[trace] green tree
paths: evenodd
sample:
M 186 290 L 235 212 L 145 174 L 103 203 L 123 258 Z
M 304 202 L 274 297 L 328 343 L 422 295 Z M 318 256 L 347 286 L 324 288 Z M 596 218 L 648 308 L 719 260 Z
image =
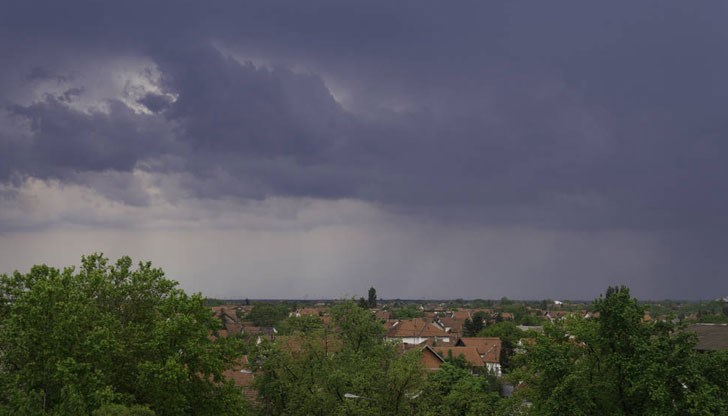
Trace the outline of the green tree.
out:
M 254 304 L 253 308 L 247 316 L 247 319 L 251 321 L 255 326 L 266 327 L 272 327 L 277 325 L 289 316 L 290 312 L 289 306 L 285 304 L 277 303 L 260 302 Z
M 262 343 L 252 360 L 260 364 L 256 370 L 256 383 L 262 415 L 411 415 L 415 402 L 414 397 L 424 381 L 424 374 L 420 364 L 420 356 L 418 350 L 402 355 L 398 350 L 398 346 L 384 340 L 384 329 L 370 312 L 357 306 L 354 302 L 347 302 L 333 307 L 332 316 L 339 330 L 335 333 L 324 329 L 269 343 Z
M 211 341 L 209 334 L 221 324 L 215 319 L 199 294 L 189 296 L 177 287 L 177 283 L 164 277 L 164 273 L 149 263 L 141 263 L 134 269 L 130 258 L 124 256 L 112 265 L 100 254 L 83 257 L 81 269 L 67 268 L 60 270 L 46 266 L 35 266 L 26 274 L 16 273 L 0 277 L 0 414 L 57 415 L 86 415 L 109 404 L 146 405 L 158 415 L 207 414 L 238 414 L 246 410 L 240 391 L 222 381 L 221 374 L 238 356 L 236 340 Z
M 392 319 L 406 319 L 419 318 L 425 316 L 422 310 L 410 305 L 400 308 L 394 309 L 392 312 Z
M 500 363 L 504 371 L 510 367 L 510 360 L 514 353 L 516 347 L 521 339 L 529 335 L 533 337 L 536 334 L 526 334 L 526 332 L 519 329 L 515 323 L 508 321 L 502 321 L 491 325 L 487 326 L 478 333 L 477 336 L 482 337 L 496 337 L 501 339 L 502 347 L 501 352 Z
M 485 376 L 474 376 L 466 369 L 456 364 L 449 362 L 445 362 L 440 369 L 429 376 L 422 395 L 422 404 L 419 409 L 422 415 L 468 416 L 473 415 L 495 415 L 497 404 L 499 400 L 498 387 L 491 379 Z
M 92 412 L 92 416 L 153 416 L 156 414 L 147 407 L 138 405 L 128 406 L 117 404 L 107 404 Z
M 600 314 L 598 319 L 569 318 L 562 322 L 545 326 L 543 336 L 518 359 L 523 361 L 523 366 L 514 372 L 513 379 L 525 381 L 536 413 L 542 415 L 570 414 L 575 415 L 692 415 L 725 414 L 725 382 L 720 386 L 720 374 L 706 378 L 706 362 L 694 351 L 695 337 L 665 322 L 642 322 L 643 308 L 630 294 L 626 287 L 610 287 L 605 295 L 594 302 L 594 308 Z
M 323 322 L 319 316 L 304 315 L 304 316 L 297 317 L 293 316 L 288 318 L 281 322 L 277 329 L 279 335 L 289 335 L 297 333 L 305 333 L 317 331 L 323 329 Z
M 467 337 L 472 337 L 477 335 L 485 326 L 485 320 L 487 319 L 487 315 L 483 312 L 479 311 L 472 315 L 471 318 L 466 319 L 463 325 L 463 335 Z
M 369 291 L 368 292 L 368 307 L 371 308 L 376 308 L 377 306 L 377 298 L 376 291 L 374 287 L 370 287 Z

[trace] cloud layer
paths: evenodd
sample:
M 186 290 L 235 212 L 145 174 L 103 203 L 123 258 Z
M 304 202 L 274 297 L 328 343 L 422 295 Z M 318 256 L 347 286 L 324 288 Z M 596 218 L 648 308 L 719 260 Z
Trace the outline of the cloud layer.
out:
M 0 54 L 7 63 L 0 70 L 0 231 L 8 241 L 21 232 L 41 238 L 59 228 L 153 231 L 161 238 L 177 229 L 287 231 L 291 241 L 307 241 L 299 234 L 335 226 L 351 227 L 360 238 L 375 241 L 371 229 L 388 228 L 400 234 L 392 240 L 417 249 L 386 245 L 370 255 L 385 256 L 384 247 L 405 259 L 422 254 L 422 263 L 416 271 L 392 261 L 337 268 L 336 283 L 310 283 L 321 293 L 335 294 L 367 275 L 394 276 L 384 283 L 395 296 L 436 296 L 430 288 L 455 267 L 460 288 L 442 294 L 463 296 L 468 286 L 487 287 L 534 297 L 583 279 L 571 296 L 591 297 L 610 282 L 633 282 L 647 295 L 702 297 L 728 289 L 721 281 L 728 268 L 720 249 L 727 241 L 728 181 L 728 127 L 725 105 L 728 96 L 726 6 L 675 2 L 612 2 L 604 5 L 495 2 L 449 5 L 434 2 L 368 2 L 356 5 L 336 1 L 255 3 L 216 1 L 201 5 L 166 2 L 103 5 L 93 2 L 7 2 L 0 24 Z M 459 253 L 501 251 L 494 239 L 462 236 L 498 235 L 514 255 L 486 263 Z M 416 244 L 424 229 L 444 238 L 438 245 Z M 233 265 L 218 270 L 225 282 L 235 281 Z M 281 244 L 280 256 L 291 259 L 291 244 Z M 249 266 L 247 274 L 265 273 L 265 266 Z M 623 265 L 607 267 L 606 252 Z M 211 243 L 201 250 L 207 257 L 216 250 Z M 280 271 L 275 281 L 297 278 Z M 327 262 L 319 251 L 310 262 Z

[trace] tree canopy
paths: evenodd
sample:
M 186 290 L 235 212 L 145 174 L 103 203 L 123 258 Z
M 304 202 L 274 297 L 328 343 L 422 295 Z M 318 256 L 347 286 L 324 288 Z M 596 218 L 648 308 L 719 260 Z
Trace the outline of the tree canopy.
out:
M 367 303 L 369 308 L 376 308 L 377 306 L 377 297 L 376 290 L 374 287 L 370 287 L 369 291 L 368 292 L 368 296 Z
M 221 374 L 239 356 L 235 338 L 214 342 L 208 335 L 220 325 L 199 294 L 189 296 L 150 263 L 139 263 L 135 269 L 129 257 L 123 257 L 111 265 L 101 253 L 84 257 L 78 271 L 71 267 L 61 270 L 46 266 L 35 266 L 28 272 L 0 276 L 0 414 L 43 415 L 126 414 L 120 411 L 128 405 L 128 414 L 184 415 L 213 415 L 240 414 L 245 411 L 245 404 L 236 388 L 222 380 Z
M 272 327 L 282 322 L 285 318 L 289 316 L 290 308 L 287 304 L 279 303 L 259 302 L 254 304 L 253 308 L 247 317 L 254 325 L 262 327 Z
M 644 308 L 630 296 L 627 287 L 610 287 L 605 295 L 595 301 L 594 306 L 599 315 L 599 319 L 570 318 L 544 327 L 544 334 L 517 360 L 522 360 L 522 366 L 511 378 L 527 383 L 526 395 L 533 404 L 535 413 L 541 415 L 705 415 L 727 414 L 726 381 L 715 372 L 725 373 L 726 363 L 724 354 L 701 355 L 694 350 L 695 336 L 666 322 L 642 322 Z
M 419 390 L 424 380 L 424 373 L 419 363 L 420 357 L 417 351 L 407 354 L 399 354 L 396 344 L 384 341 L 383 327 L 370 312 L 350 301 L 336 306 L 333 310 L 333 318 L 339 330 L 332 332 L 324 328 L 295 334 L 288 338 L 279 338 L 276 343 L 262 343 L 254 360 L 259 365 L 255 373 L 262 415 L 412 415 L 413 397 Z
M 289 317 L 286 304 L 257 303 L 248 317 L 258 324 L 277 324 L 281 330 L 275 340 L 245 346 L 239 337 L 213 338 L 221 324 L 200 294 L 188 295 L 149 262 L 136 265 L 126 256 L 112 264 L 101 254 L 83 257 L 80 269 L 35 266 L 28 272 L 0 276 L 0 415 L 170 416 L 175 415 L 484 415 L 724 415 L 728 413 L 728 352 L 697 353 L 695 335 L 669 322 L 643 320 L 645 310 L 625 287 L 611 287 L 592 304 L 598 318 L 587 319 L 578 314 L 544 326 L 542 335 L 523 333 L 514 323 L 505 321 L 484 327 L 484 315 L 476 313 L 465 328 L 475 335 L 500 337 L 510 371 L 505 378 L 520 387 L 512 398 L 499 397 L 499 383 L 485 372 L 469 367 L 463 357 L 447 357 L 439 370 L 427 373 L 422 366 L 423 346 L 407 346 L 386 339 L 383 325 L 367 307 L 348 300 L 333 307 L 326 325 L 319 316 Z M 239 389 L 221 376 L 249 349 L 258 396 L 255 404 L 248 403 Z M 525 345 L 526 353 L 516 352 L 515 346 L 525 336 L 536 337 Z

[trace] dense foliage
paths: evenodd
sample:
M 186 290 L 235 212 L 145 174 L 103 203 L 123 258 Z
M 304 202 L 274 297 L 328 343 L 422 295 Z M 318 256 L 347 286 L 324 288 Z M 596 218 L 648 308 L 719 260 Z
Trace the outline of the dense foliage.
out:
M 545 333 L 520 358 L 522 366 L 511 378 L 527 383 L 523 393 L 533 404 L 534 415 L 715 415 L 726 414 L 728 407 L 726 369 L 728 365 L 725 354 L 700 354 L 694 351 L 695 336 L 667 322 L 643 322 L 644 310 L 630 295 L 627 287 L 609 288 L 606 294 L 595 301 L 595 310 L 599 312 L 599 319 L 586 319 L 573 317 L 545 327 Z
M 397 351 L 397 344 L 384 342 L 382 326 L 369 311 L 350 302 L 336 306 L 333 312 L 334 320 L 341 331 L 331 333 L 321 329 L 296 334 L 275 343 L 264 343 L 253 360 L 259 364 L 256 380 L 262 415 L 412 415 L 413 398 L 424 381 L 424 375 L 419 365 L 419 355 L 415 353 L 401 354 Z
M 517 387 L 514 395 L 506 399 L 500 395 L 501 382 L 483 368 L 470 367 L 464 356 L 447 356 L 439 371 L 429 372 L 422 367 L 422 347 L 405 349 L 403 345 L 386 339 L 383 325 L 370 310 L 370 302 L 342 302 L 331 308 L 331 316 L 289 316 L 290 306 L 282 303 L 258 303 L 245 318 L 260 326 L 278 326 L 274 341 L 240 334 L 213 339 L 221 324 L 200 295 L 187 295 L 148 262 L 134 267 L 127 256 L 111 265 L 101 254 L 84 257 L 80 269 L 34 266 L 28 274 L 0 275 L 0 415 L 80 415 L 103 416 L 205 415 L 405 415 L 450 416 L 489 415 L 723 415 L 728 413 L 728 352 L 696 353 L 695 336 L 669 321 L 645 320 L 645 307 L 630 296 L 628 288 L 611 288 L 591 305 L 597 319 L 577 314 L 544 325 L 542 334 L 521 331 L 513 321 L 487 321 L 488 314 L 475 313 L 465 329 L 473 335 L 501 338 L 506 381 Z M 243 354 L 249 354 L 258 400 L 249 403 L 241 390 L 221 376 Z M 526 307 L 504 298 L 500 303 L 517 314 Z M 405 306 L 396 310 L 403 315 L 420 310 Z
M 213 318 L 200 295 L 188 296 L 149 263 L 141 263 L 134 270 L 131 259 L 124 257 L 111 266 L 101 254 L 83 257 L 81 268 L 76 272 L 72 267 L 61 270 L 45 266 L 34 266 L 28 274 L 0 275 L 0 413 L 16 415 L 84 415 L 96 411 L 96 415 L 121 414 L 125 406 L 109 407 L 113 403 L 128 405 L 128 414 L 185 415 L 211 415 L 242 414 L 246 405 L 233 385 L 222 383 L 221 373 L 239 354 L 234 339 L 212 342 L 208 333 L 219 326 L 219 320 Z
M 279 303 L 271 303 L 261 302 L 259 303 L 255 303 L 253 310 L 248 314 L 247 318 L 255 325 L 261 327 L 272 327 L 278 324 L 288 317 L 290 312 L 290 308 L 287 304 Z

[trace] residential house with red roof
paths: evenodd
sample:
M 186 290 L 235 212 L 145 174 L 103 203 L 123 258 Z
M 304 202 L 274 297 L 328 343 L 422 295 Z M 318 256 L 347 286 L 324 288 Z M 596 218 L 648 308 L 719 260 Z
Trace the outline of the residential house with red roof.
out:
M 485 364 L 489 371 L 493 372 L 497 376 L 501 376 L 502 372 L 502 368 L 500 363 L 502 344 L 500 338 L 494 337 L 463 337 L 456 342 L 456 346 L 473 347 L 477 350 L 482 360 Z
M 451 335 L 442 327 L 432 322 L 419 318 L 404 320 L 388 321 L 386 336 L 387 340 L 398 340 L 406 344 L 420 344 L 429 339 L 437 339 L 446 342 L 450 341 Z

